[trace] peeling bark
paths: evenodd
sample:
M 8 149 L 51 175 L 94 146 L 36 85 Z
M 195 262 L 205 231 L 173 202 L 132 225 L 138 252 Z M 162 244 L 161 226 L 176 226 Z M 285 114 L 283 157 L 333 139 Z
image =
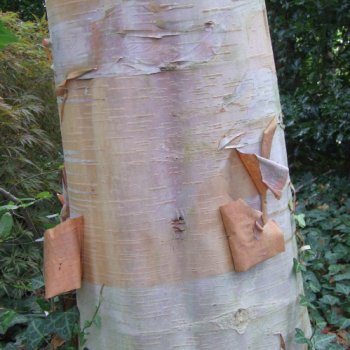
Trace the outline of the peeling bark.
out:
M 97 302 L 101 285 L 105 285 L 104 302 L 101 307 L 102 328 L 92 330 L 87 346 L 90 350 L 105 349 L 140 349 L 144 350 L 185 349 L 279 349 L 281 333 L 288 349 L 302 349 L 292 339 L 295 326 L 308 331 L 309 323 L 306 310 L 299 307 L 298 296 L 302 291 L 301 280 L 292 275 L 292 259 L 297 253 L 288 207 L 290 191 L 284 188 L 279 202 L 269 192 L 267 196 L 268 215 L 279 224 L 285 235 L 286 252 L 258 265 L 245 273 L 235 274 L 219 207 L 234 199 L 242 198 L 253 208 L 260 209 L 260 196 L 236 153 L 217 149 L 221 139 L 244 132 L 244 153 L 259 154 L 262 134 L 274 116 L 281 115 L 275 70 L 263 1 L 203 0 L 168 2 L 137 0 L 47 0 L 57 84 L 71 73 L 91 66 L 97 69 L 69 82 L 69 93 L 64 103 L 64 118 L 61 124 L 67 175 L 70 210 L 73 217 L 83 215 L 85 220 L 84 263 L 84 284 L 79 294 L 79 304 L 83 322 L 90 317 Z M 283 133 L 279 127 L 276 131 L 270 157 L 272 162 L 287 165 Z

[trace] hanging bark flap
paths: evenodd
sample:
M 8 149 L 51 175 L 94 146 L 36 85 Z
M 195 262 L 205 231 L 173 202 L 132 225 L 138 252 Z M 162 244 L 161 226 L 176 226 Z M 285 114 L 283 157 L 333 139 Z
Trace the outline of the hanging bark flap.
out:
M 282 165 L 262 157 L 257 156 L 259 163 L 262 179 L 265 185 L 270 189 L 277 199 L 280 199 L 282 194 L 283 189 L 287 183 L 289 176 L 289 169 Z
M 277 128 L 277 122 L 276 118 L 273 118 L 272 120 L 264 131 L 263 133 L 263 137 L 261 147 L 261 153 L 262 157 L 269 159 L 271 151 L 273 138 L 276 130 Z
M 282 192 L 288 180 L 289 176 L 289 169 L 286 167 L 275 162 L 259 156 L 255 154 L 247 154 L 237 151 L 238 154 L 241 160 L 248 172 L 260 195 L 265 196 L 268 188 L 270 189 L 277 199 L 281 199 Z
M 82 261 L 81 256 L 82 252 L 83 236 L 84 223 L 83 216 L 75 219 L 69 219 L 52 229 L 45 231 L 44 250 L 44 262 L 45 294 L 46 298 L 51 298 L 58 295 L 81 287 L 82 271 Z
M 57 85 L 56 90 L 56 95 L 59 96 L 64 96 L 66 92 L 66 87 L 68 82 L 72 80 L 74 80 L 82 76 L 95 70 L 97 69 L 95 68 L 82 68 L 82 69 L 74 71 L 71 72 L 67 74 L 66 78 L 61 83 Z
M 220 210 L 228 240 L 236 272 L 243 272 L 248 270 L 254 266 L 284 251 L 285 250 L 284 237 L 283 233 L 278 225 L 275 221 L 270 220 L 262 228 L 259 222 L 261 218 L 262 213 L 248 206 L 246 202 L 241 199 L 220 207 Z
M 265 195 L 267 191 L 267 186 L 263 181 L 258 159 L 256 155 L 254 154 L 247 154 L 237 151 L 238 154 L 241 160 L 249 174 L 258 191 L 261 195 Z

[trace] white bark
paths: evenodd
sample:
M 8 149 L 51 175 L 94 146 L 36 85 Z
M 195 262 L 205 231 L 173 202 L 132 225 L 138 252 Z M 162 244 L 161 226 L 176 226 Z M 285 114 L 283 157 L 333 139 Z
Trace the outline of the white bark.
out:
M 71 213 L 85 217 L 84 267 L 84 286 L 79 293 L 79 304 L 83 322 L 91 317 L 102 285 L 106 286 L 101 310 L 102 328 L 93 330 L 86 345 L 90 350 L 111 349 L 211 349 L 279 349 L 279 334 L 283 335 L 288 349 L 300 349 L 293 341 L 295 327 L 309 330 L 307 311 L 298 307 L 298 297 L 302 292 L 301 281 L 292 274 L 292 259 L 297 253 L 288 205 L 289 189 L 285 189 L 282 199 L 278 202 L 270 192 L 268 198 L 268 215 L 279 223 L 285 234 L 286 252 L 275 257 L 244 273 L 234 273 L 232 259 L 218 208 L 232 199 L 242 198 L 255 208 L 260 209 L 259 195 L 234 150 L 218 150 L 218 143 L 226 136 L 243 132 L 244 151 L 259 154 L 262 133 L 273 117 L 279 117 L 281 112 L 264 2 L 260 0 L 200 0 L 169 2 L 137 0 L 47 0 L 57 84 L 63 81 L 68 74 L 78 70 L 97 67 L 95 71 L 67 83 L 68 93 L 64 106 L 62 129 Z M 287 165 L 283 131 L 279 128 L 274 138 L 271 160 Z

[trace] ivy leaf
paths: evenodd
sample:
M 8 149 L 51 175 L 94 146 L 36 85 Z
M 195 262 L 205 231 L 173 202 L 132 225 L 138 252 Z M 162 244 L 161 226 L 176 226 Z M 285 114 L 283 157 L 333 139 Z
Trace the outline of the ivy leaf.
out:
M 93 321 L 93 323 L 96 327 L 97 329 L 101 329 L 102 321 L 102 319 L 100 315 L 96 315 L 96 316 Z
M 316 324 L 316 325 L 319 329 L 323 329 L 327 326 L 327 322 L 326 321 L 316 309 L 312 309 L 314 310 L 310 310 L 310 314 L 311 318 Z
M 307 298 L 306 296 L 302 295 L 300 295 L 300 302 L 299 300 L 300 305 L 311 309 L 316 309 L 314 305 L 310 303 L 310 302 Z
M 331 305 L 333 306 L 334 305 L 338 304 L 340 302 L 339 298 L 335 297 L 331 295 L 324 295 L 319 301 L 324 304 Z
M 77 307 L 73 307 L 73 308 L 65 312 L 54 312 L 49 315 L 47 319 L 48 328 L 52 334 L 56 334 L 63 340 L 68 341 L 72 338 L 73 334 L 74 325 L 78 322 L 79 318 L 79 312 Z
M 341 329 L 348 329 L 350 326 L 350 320 L 349 318 L 341 317 L 340 316 L 338 324 L 336 325 Z
M 45 319 L 33 319 L 29 324 L 25 334 L 25 341 L 27 348 L 25 349 L 30 350 L 37 350 L 41 344 L 44 340 L 48 333 L 47 320 Z
M 334 342 L 336 339 L 336 335 L 334 334 L 323 334 L 319 333 L 321 334 L 315 334 L 313 338 L 312 338 L 315 349 L 320 350 L 329 350 L 329 348 L 330 344 Z
M 335 291 L 341 294 L 348 295 L 350 294 L 350 286 L 344 284 L 338 283 L 336 283 Z
M 305 214 L 296 214 L 298 215 L 294 215 L 294 218 L 298 226 L 298 227 L 303 228 L 307 227 L 306 226 L 305 218 Z
M 0 239 L 2 240 L 6 240 L 10 236 L 12 228 L 14 224 L 13 218 L 11 214 L 7 212 L 8 213 L 3 214 L 0 220 Z
M 307 283 L 307 285 L 312 291 L 316 293 L 320 291 L 321 289 L 321 285 L 315 274 L 311 271 L 306 271 L 304 278 Z
M 295 330 L 295 342 L 299 344 L 310 344 L 310 340 L 307 338 L 306 338 L 305 334 L 301 329 L 297 328 Z
M 334 275 L 340 272 L 344 269 L 343 265 L 330 265 L 328 268 L 328 270 L 330 275 Z
M 27 318 L 24 316 L 18 314 L 14 311 L 13 310 L 9 310 L 4 312 L 0 314 L 0 334 L 3 335 L 6 333 L 9 328 L 17 324 L 27 323 Z
M 344 350 L 344 347 L 340 344 L 333 343 L 332 345 L 331 343 L 327 349 L 328 350 Z
M 303 265 L 295 258 L 293 258 L 293 269 L 294 273 L 305 272 L 306 270 L 304 266 L 305 265 Z
M 43 275 L 39 275 L 31 279 L 32 289 L 35 290 L 42 288 L 43 286 L 44 288 L 44 280 Z
M 337 281 L 350 280 L 350 271 L 348 272 L 346 272 L 346 273 L 334 276 L 334 281 L 339 282 Z

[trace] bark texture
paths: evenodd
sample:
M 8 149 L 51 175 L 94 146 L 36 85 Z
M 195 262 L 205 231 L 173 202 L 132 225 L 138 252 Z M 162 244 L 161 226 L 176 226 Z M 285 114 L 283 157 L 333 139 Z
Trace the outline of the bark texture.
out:
M 83 321 L 91 318 L 103 284 L 104 300 L 101 308 L 102 328 L 93 330 L 86 345 L 90 350 L 111 349 L 163 350 L 168 349 L 241 349 L 280 349 L 280 333 L 284 337 L 288 349 L 300 349 L 293 341 L 295 326 L 308 331 L 309 323 L 306 309 L 299 309 L 298 297 L 302 292 L 302 283 L 292 273 L 292 259 L 297 254 L 288 204 L 289 188 L 285 189 L 279 202 L 270 191 L 267 196 L 268 216 L 278 222 L 285 235 L 286 251 L 244 273 L 234 273 L 232 259 L 219 208 L 233 199 L 242 198 L 255 209 L 261 209 L 260 196 L 235 150 L 217 149 L 224 137 L 240 133 L 243 152 L 260 154 L 263 132 L 273 119 L 281 115 L 275 70 L 264 4 L 262 0 L 200 0 L 168 2 L 137 0 L 47 0 L 57 86 L 68 77 L 79 77 L 66 80 L 64 98 L 60 98 L 62 129 L 70 208 L 73 216 L 83 215 L 85 222 L 84 257 L 84 285 L 79 294 L 79 304 Z M 283 132 L 279 126 L 273 140 L 270 160 L 287 165 Z

